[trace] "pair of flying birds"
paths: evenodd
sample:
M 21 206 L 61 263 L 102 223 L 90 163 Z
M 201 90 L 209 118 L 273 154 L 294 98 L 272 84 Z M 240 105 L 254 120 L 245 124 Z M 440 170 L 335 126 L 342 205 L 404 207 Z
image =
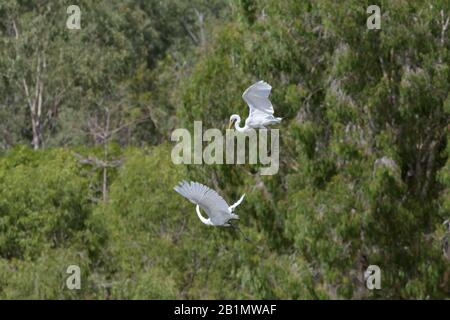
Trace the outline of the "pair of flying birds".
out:
M 227 203 L 217 192 L 204 185 L 197 182 L 192 182 L 182 181 L 173 189 L 178 193 L 189 200 L 196 205 L 196 211 L 199 218 L 204 224 L 214 226 L 235 227 L 229 221 L 240 217 L 233 212 L 239 204 L 243 201 L 245 194 L 235 203 L 230 206 Z M 272 87 L 267 83 L 260 80 L 245 90 L 242 97 L 249 107 L 249 115 L 245 122 L 244 127 L 240 127 L 241 117 L 234 113 L 230 118 L 229 129 L 234 125 L 235 129 L 239 132 L 244 132 L 251 129 L 265 128 L 270 125 L 279 123 L 282 119 L 274 116 L 274 110 L 269 97 Z M 201 214 L 200 209 L 201 207 L 209 217 L 205 219 Z

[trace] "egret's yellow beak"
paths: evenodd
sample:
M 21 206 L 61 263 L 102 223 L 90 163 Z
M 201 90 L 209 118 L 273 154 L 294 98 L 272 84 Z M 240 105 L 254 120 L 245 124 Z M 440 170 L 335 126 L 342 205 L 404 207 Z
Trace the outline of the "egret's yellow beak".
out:
M 231 129 L 233 125 L 234 121 L 230 121 L 228 127 L 228 129 Z

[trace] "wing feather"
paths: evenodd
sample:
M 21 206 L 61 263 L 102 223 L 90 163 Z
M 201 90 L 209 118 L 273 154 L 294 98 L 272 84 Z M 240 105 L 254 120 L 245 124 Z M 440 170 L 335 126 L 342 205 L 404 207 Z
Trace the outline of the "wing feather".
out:
M 259 81 L 252 85 L 248 88 L 244 92 L 242 97 L 248 105 L 250 109 L 249 117 L 251 117 L 252 113 L 261 113 L 271 115 L 275 114 L 274 113 L 273 105 L 269 99 L 269 96 L 271 92 L 272 87 L 267 83 L 263 81 Z
M 191 182 L 183 181 L 178 184 L 174 189 L 174 190 L 192 202 L 192 203 L 197 204 L 205 211 L 211 220 L 215 224 L 222 224 L 228 220 L 230 214 L 228 209 L 229 207 L 227 203 L 217 192 L 202 184 L 197 182 Z

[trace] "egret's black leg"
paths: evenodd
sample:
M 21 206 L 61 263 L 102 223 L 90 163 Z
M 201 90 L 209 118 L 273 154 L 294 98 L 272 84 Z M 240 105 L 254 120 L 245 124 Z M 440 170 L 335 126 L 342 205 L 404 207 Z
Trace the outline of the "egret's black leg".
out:
M 235 229 L 239 231 L 241 233 L 245 240 L 250 241 L 248 242 L 253 243 L 253 241 L 248 238 L 238 226 L 233 224 L 229 222 L 230 226 Z

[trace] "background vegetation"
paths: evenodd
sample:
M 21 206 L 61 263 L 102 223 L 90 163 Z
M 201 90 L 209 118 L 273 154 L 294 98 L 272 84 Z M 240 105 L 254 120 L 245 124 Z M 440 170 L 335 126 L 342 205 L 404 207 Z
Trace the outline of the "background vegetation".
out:
M 449 226 L 442 223 L 450 217 L 450 94 L 450 2 L 446 0 L 425 1 L 233 0 L 179 0 L 37 1 L 3 0 L 0 4 L 0 299 L 175 299 L 236 298 L 269 299 L 404 298 L 437 299 L 450 297 L 450 252 L 448 248 Z M 261 177 L 254 166 L 187 166 L 171 164 L 170 132 L 177 127 L 191 128 L 194 120 L 202 120 L 204 127 L 224 128 L 231 113 L 247 114 L 241 94 L 248 85 L 263 78 L 273 86 L 272 99 L 278 116 L 284 117 L 281 128 L 281 163 L 278 175 Z M 241 227 L 258 245 L 249 244 L 238 234 L 226 228 L 207 228 L 198 221 L 192 205 L 171 190 L 180 179 L 194 179 L 215 188 L 230 202 L 244 192 L 248 195 L 239 209 Z M 369 264 L 379 265 L 382 271 L 382 290 L 367 291 L 362 274 Z M 65 285 L 66 268 L 73 263 L 82 269 L 82 290 L 68 290 Z M 81 6 L 81 30 L 66 29 L 66 7 L 72 3 Z M 366 8 L 377 3 L 382 9 L 381 30 L 368 30 Z

